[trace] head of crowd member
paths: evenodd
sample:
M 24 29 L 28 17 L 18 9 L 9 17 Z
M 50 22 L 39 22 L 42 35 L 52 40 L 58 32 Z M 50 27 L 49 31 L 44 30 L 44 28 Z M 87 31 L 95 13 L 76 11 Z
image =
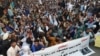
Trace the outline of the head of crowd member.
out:
M 87 35 L 90 31 L 91 33 L 91 29 L 89 28 L 86 29 L 86 33 Z
M 11 39 L 16 41 L 17 42 L 18 41 L 18 37 L 15 32 L 15 31 L 11 33 Z
M 39 44 L 39 40 L 35 40 L 34 43 L 35 46 L 38 46 Z
M 7 31 L 7 30 L 4 26 L 2 29 L 5 34 Z
M 11 39 L 12 35 L 10 33 L 7 39 Z
M 53 29 L 51 27 L 48 31 L 48 33 L 52 33 Z
M 13 38 L 14 36 L 15 38 L 16 34 L 15 31 L 14 31 L 11 33 Z
M 19 28 L 16 28 L 15 31 L 16 35 L 20 35 L 20 31 Z
M 12 40 L 11 43 L 11 47 L 15 48 L 17 44 L 18 43 L 14 40 Z
M 32 29 L 27 29 L 27 37 L 31 38 L 33 34 L 31 30 Z
M 56 40 L 57 44 L 58 44 L 62 43 L 62 41 L 59 37 L 58 35 L 58 38 Z

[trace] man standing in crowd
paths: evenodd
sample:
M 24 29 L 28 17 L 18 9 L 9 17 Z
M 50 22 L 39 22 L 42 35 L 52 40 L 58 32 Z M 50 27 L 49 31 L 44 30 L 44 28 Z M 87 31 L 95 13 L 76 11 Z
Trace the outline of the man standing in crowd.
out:
M 12 40 L 11 43 L 11 45 L 7 52 L 7 56 L 19 56 L 18 51 L 19 53 L 20 49 L 17 45 L 16 41 Z

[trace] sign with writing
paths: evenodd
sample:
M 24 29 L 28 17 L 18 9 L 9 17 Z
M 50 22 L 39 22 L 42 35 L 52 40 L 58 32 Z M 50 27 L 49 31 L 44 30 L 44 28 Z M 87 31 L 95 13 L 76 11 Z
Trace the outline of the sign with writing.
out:
M 95 34 L 95 45 L 96 47 L 100 47 L 100 33 L 96 33 L 98 34 Z
M 43 50 L 41 50 L 32 54 L 34 54 L 34 56 L 88 56 L 94 53 L 94 51 L 90 49 L 88 45 L 89 45 L 89 41 L 90 37 L 88 36 L 86 37 L 85 37 L 78 39 L 70 41 L 57 45 L 47 48 Z

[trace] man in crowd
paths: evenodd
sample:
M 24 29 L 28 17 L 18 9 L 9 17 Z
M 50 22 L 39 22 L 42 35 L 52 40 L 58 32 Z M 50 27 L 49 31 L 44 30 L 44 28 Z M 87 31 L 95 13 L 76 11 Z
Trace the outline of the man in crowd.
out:
M 19 53 L 20 49 L 17 45 L 16 41 L 12 40 L 11 42 L 11 46 L 10 47 L 7 51 L 7 56 L 19 56 L 18 51 Z

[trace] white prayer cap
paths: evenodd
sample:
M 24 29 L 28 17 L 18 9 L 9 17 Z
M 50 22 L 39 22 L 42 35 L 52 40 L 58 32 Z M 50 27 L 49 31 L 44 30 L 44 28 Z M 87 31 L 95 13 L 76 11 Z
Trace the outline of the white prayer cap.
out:
M 15 18 L 21 18 L 21 16 L 19 15 Z

